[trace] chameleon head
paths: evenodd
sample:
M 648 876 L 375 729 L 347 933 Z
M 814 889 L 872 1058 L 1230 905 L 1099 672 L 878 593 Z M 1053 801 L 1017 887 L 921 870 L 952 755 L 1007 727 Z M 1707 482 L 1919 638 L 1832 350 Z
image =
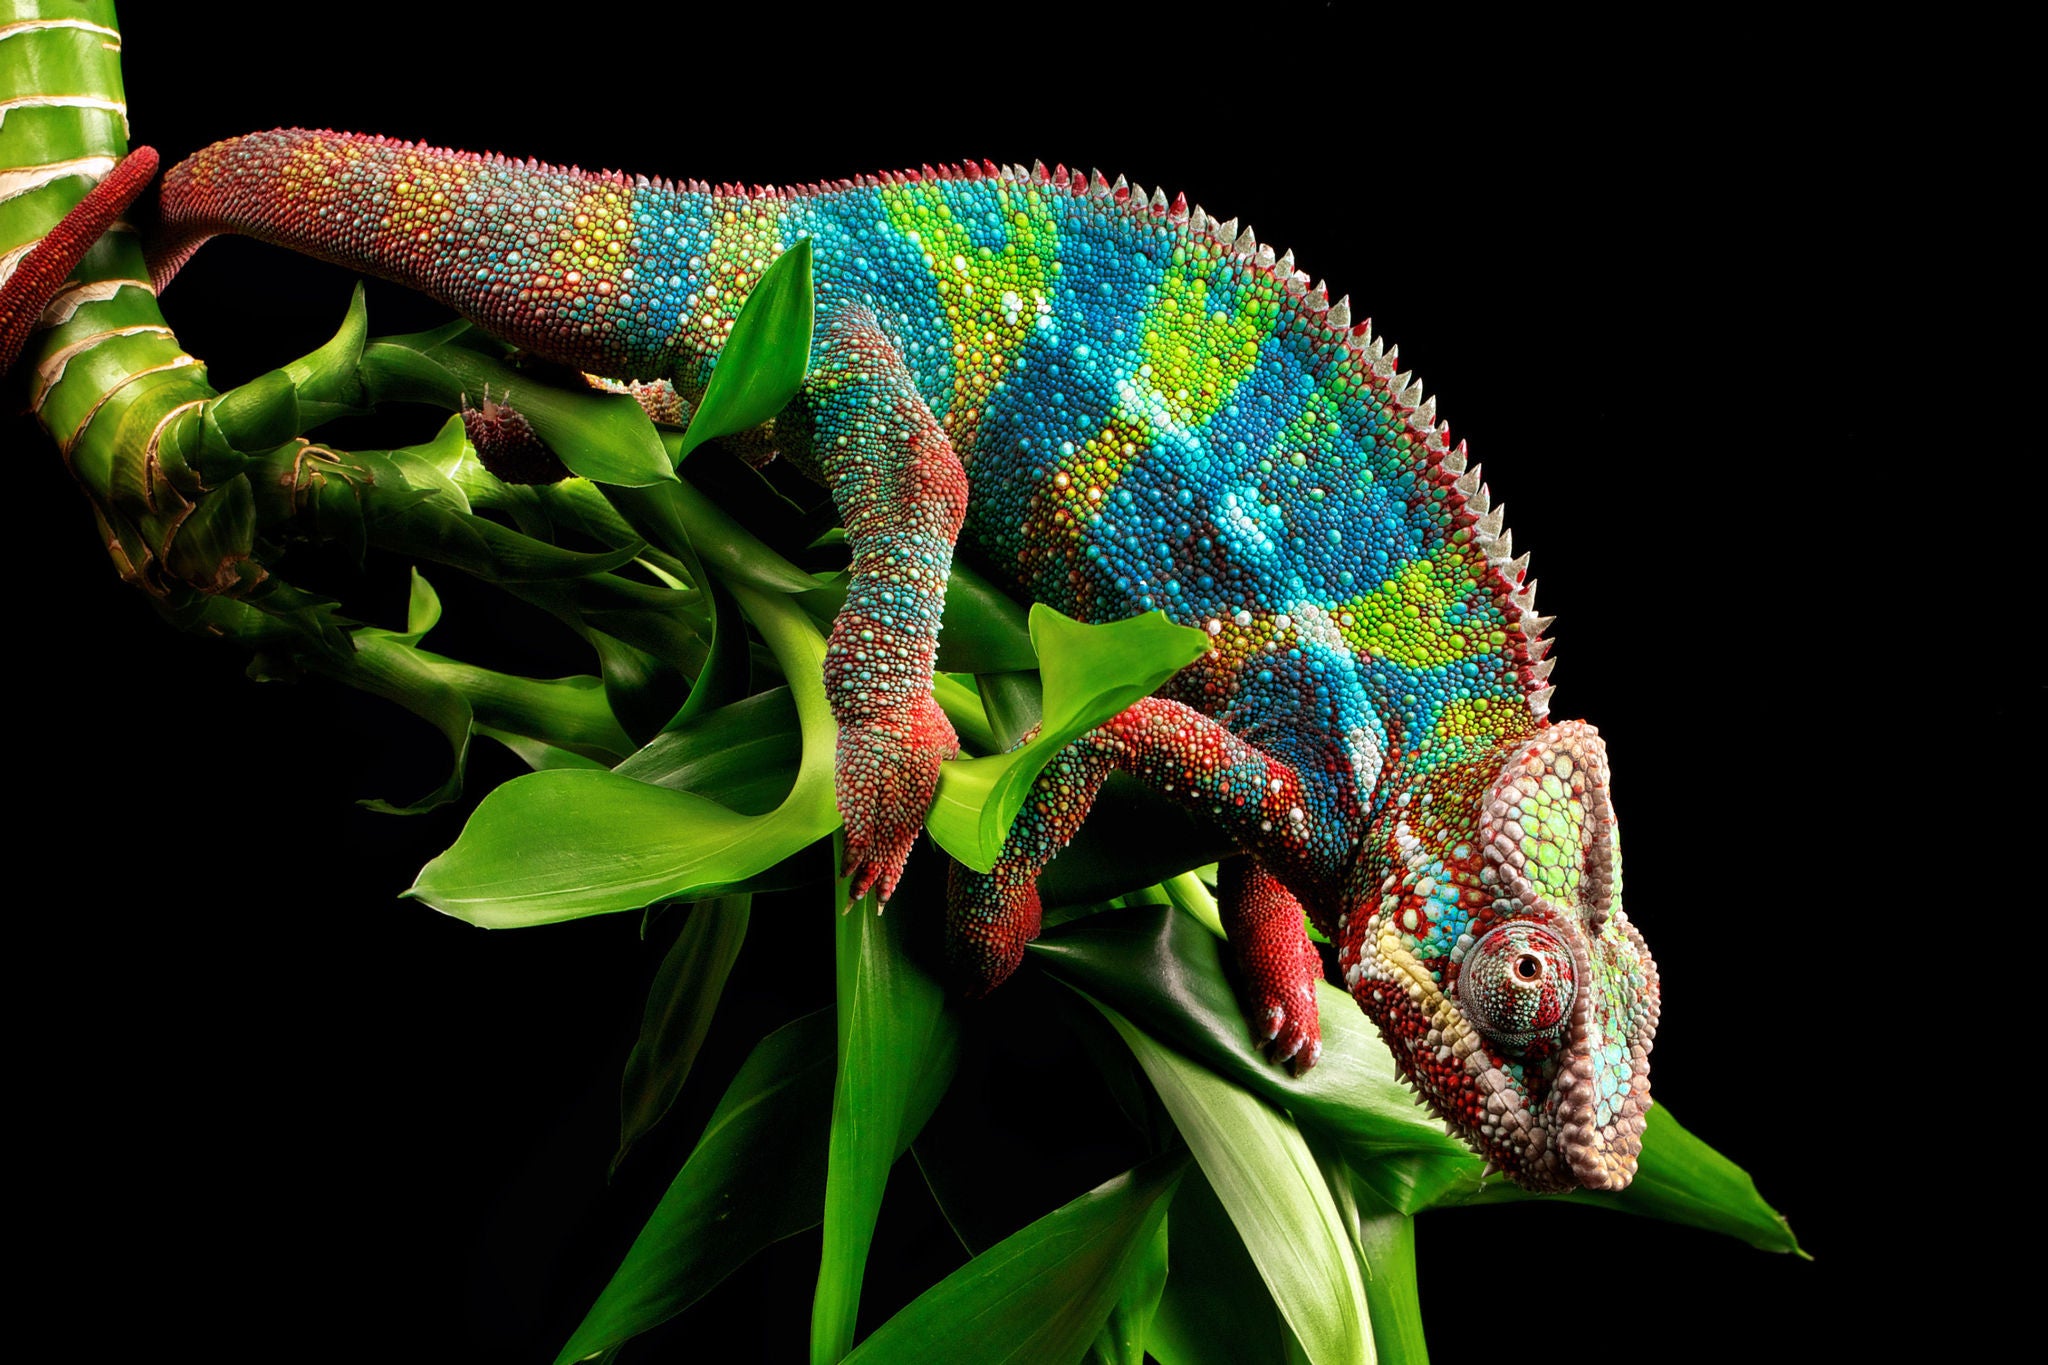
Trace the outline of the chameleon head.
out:
M 1659 1008 L 1658 976 L 1646 945 L 1622 909 L 1619 847 L 1604 746 L 1592 726 L 1566 721 L 1436 768 L 1379 817 L 1353 875 L 1340 951 L 1346 982 L 1366 1012 L 1377 1021 L 1403 1073 L 1454 1132 L 1520 1184 L 1538 1190 L 1623 1188 L 1633 1177 L 1650 1100 L 1647 1065 Z

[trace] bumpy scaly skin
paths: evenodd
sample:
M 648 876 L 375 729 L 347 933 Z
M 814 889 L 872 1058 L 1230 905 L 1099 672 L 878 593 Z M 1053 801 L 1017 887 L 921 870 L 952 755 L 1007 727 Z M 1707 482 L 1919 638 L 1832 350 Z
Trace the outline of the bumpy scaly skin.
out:
M 1046 771 L 993 873 L 954 872 L 951 920 L 955 960 L 978 990 L 1002 980 L 1038 929 L 1037 873 L 1072 834 L 1111 768 L 1129 769 L 1221 821 L 1248 855 L 1225 875 L 1222 907 L 1243 968 L 1256 1035 L 1299 1068 L 1314 1061 L 1317 959 L 1300 932 L 1302 909 L 1337 943 L 1345 979 L 1424 1098 L 1477 1150 L 1534 1188 L 1625 1185 L 1635 1166 L 1658 995 L 1654 965 L 1624 913 L 1604 750 L 1589 726 L 1549 722 L 1548 642 L 1498 510 L 1392 352 L 1272 249 L 1174 198 L 1074 173 L 972 164 L 791 189 L 656 183 L 336 134 L 289 131 L 236 139 L 201 152 L 166 177 L 162 275 L 213 232 L 242 231 L 426 290 L 499 336 L 554 360 L 618 379 L 670 379 L 686 400 L 700 390 L 745 294 L 781 249 L 809 236 L 817 265 L 818 361 L 800 397 L 775 425 L 776 444 L 833 488 L 855 555 L 847 609 L 833 629 L 827 679 L 843 733 L 838 785 L 856 883 L 892 887 L 954 738 L 927 689 L 954 530 L 1022 591 L 1087 620 L 1116 619 L 1155 608 L 1211 634 L 1214 649 L 1166 688 L 1079 742 Z
M 94 186 L 42 240 L 16 259 L 0 258 L 0 375 L 11 370 L 45 310 L 90 248 L 120 217 L 152 179 L 158 165 L 157 153 L 149 147 L 136 148 Z

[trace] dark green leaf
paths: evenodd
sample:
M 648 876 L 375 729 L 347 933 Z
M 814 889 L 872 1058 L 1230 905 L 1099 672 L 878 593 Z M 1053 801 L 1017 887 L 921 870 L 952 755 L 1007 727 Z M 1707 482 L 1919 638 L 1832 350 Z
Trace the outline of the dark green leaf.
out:
M 1164 1365 L 1288 1365 L 1297 1349 L 1235 1227 L 1200 1169 L 1188 1171 L 1174 1197 L 1169 1217 L 1168 1278 L 1146 1341 L 1147 1350 Z
M 1373 1360 L 1366 1299 L 1353 1242 L 1315 1158 L 1298 1128 L 1286 1114 L 1147 1035 L 1115 1010 L 1095 1001 L 1143 1066 L 1225 1209 L 1292 1333 L 1314 1365 L 1348 1365 Z
M 1017 600 L 957 558 L 950 572 L 942 617 L 936 668 L 946 672 L 981 673 L 1035 670 L 1038 666 L 1026 610 Z
M 826 1135 L 830 1117 L 834 1068 L 833 1019 L 822 1009 L 776 1031 L 759 1044 L 730 1085 L 692 1153 L 592 1308 L 557 1357 L 557 1365 L 585 1359 L 677 1315 L 762 1248 L 819 1223 L 824 1199 Z
M 703 902 L 693 906 L 648 991 L 639 1038 L 625 1066 L 621 1089 L 619 1146 L 611 1162 L 614 1173 L 636 1142 L 662 1119 L 680 1093 L 708 1030 L 728 975 L 746 936 L 752 896 L 741 894 Z
M 884 1324 L 848 1358 L 859 1365 L 930 1365 L 936 1361 L 971 1361 L 979 1365 L 1063 1363 L 1077 1360 L 1099 1332 L 1121 1290 L 1134 1279 L 1144 1281 L 1149 1271 L 1132 1263 L 1144 1261 L 1154 1242 L 1173 1188 L 1186 1164 L 1182 1155 L 1157 1157 L 1048 1214 L 954 1272 Z
M 797 772 L 804 742 L 790 689 L 780 686 L 688 719 L 653 740 L 617 766 L 615 772 L 635 780 L 707 796 L 745 815 L 763 814 L 776 808 L 788 795 Z
M 832 780 L 836 730 L 822 692 L 823 639 L 791 599 L 735 584 L 739 604 L 766 636 L 790 683 L 805 741 L 798 776 L 781 806 L 762 816 L 746 816 L 692 793 L 668 790 L 610 772 L 554 771 L 532 773 L 498 787 L 479 805 L 454 846 L 426 865 L 409 894 L 451 915 L 488 927 L 512 927 L 634 909 L 665 899 L 692 899 L 725 891 L 794 854 L 839 825 Z
M 1230 1080 L 1293 1112 L 1302 1123 L 1320 1125 L 1344 1142 L 1348 1155 L 1417 1151 L 1466 1160 L 1467 1150 L 1414 1102 L 1372 1026 L 1348 995 L 1324 983 L 1318 991 L 1324 1051 L 1317 1065 L 1298 1079 L 1270 1063 L 1253 1045 L 1251 1030 L 1224 970 L 1225 945 L 1183 912 L 1161 909 L 1143 909 L 1091 917 L 1044 936 L 1032 947 L 1050 972 L 1127 1015 L 1136 1026 Z M 1481 1163 L 1470 1157 L 1475 1177 Z
M 1665 1106 L 1656 1106 L 1649 1112 L 1637 1175 L 1628 1188 L 1618 1194 L 1578 1192 L 1565 1196 L 1569 1201 L 1615 1208 L 1621 1211 L 1704 1228 L 1734 1237 L 1762 1250 L 1804 1255 L 1786 1219 L 1763 1200 L 1749 1174 L 1684 1128 Z
M 835 1365 L 852 1347 L 866 1258 L 890 1168 L 929 1118 L 957 1065 L 958 1025 L 944 1007 L 944 994 L 937 981 L 911 959 L 905 944 L 924 896 L 917 883 L 907 883 L 891 915 L 876 914 L 869 898 L 839 915 L 836 934 L 839 1070 L 834 1099 L 822 1262 L 813 1305 L 811 1365 Z M 836 883 L 834 905 L 844 903 L 846 882 Z M 922 906 L 929 915 L 939 910 L 935 903 Z M 835 860 L 842 854 L 835 838 Z
M 770 265 L 749 294 L 724 343 L 708 384 L 684 436 L 681 454 L 685 456 L 704 441 L 749 430 L 773 418 L 798 391 L 808 369 L 814 316 L 811 243 L 807 237 L 799 239 Z
M 1133 1250 L 1120 1274 L 1118 1297 L 1092 1348 L 1091 1358 L 1105 1365 L 1145 1365 L 1147 1340 L 1165 1285 L 1168 1269 L 1168 1221 L 1162 1215 L 1150 1238 Z

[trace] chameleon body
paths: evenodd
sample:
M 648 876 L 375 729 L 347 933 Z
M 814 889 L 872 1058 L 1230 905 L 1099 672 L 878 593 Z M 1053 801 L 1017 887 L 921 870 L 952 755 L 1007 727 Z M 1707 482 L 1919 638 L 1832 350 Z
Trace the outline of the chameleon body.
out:
M 892 889 L 956 738 L 929 694 L 938 615 L 957 533 L 1023 594 L 1097 622 L 1158 609 L 1211 635 L 1212 651 L 1151 697 L 1069 748 L 1046 771 L 992 874 L 954 869 L 949 912 L 953 956 L 977 990 L 1007 976 L 1038 929 L 1037 873 L 1072 833 L 1111 768 L 1134 771 L 1219 821 L 1247 856 L 1225 864 L 1220 896 L 1258 1037 L 1299 1069 L 1316 1059 L 1318 957 L 1301 928 L 1304 910 L 1336 945 L 1343 978 L 1422 1097 L 1476 1150 L 1531 1188 L 1619 1188 L 1632 1177 L 1649 1096 L 1646 1064 L 1659 1006 L 1656 968 L 1621 907 L 1618 848 L 1603 745 L 1591 726 L 1549 718 L 1548 642 L 1500 512 L 1393 351 L 1251 233 L 1162 194 L 1061 170 L 970 164 L 789 189 L 670 183 L 295 129 L 217 143 L 169 172 L 162 191 L 161 279 L 213 233 L 243 232 L 424 290 L 507 342 L 609 378 L 670 380 L 686 399 L 701 391 L 739 307 L 770 261 L 801 237 L 813 242 L 818 313 L 811 375 L 775 428 L 775 446 L 832 487 L 854 552 L 850 594 L 830 638 L 826 682 L 841 728 L 837 783 L 855 889 Z

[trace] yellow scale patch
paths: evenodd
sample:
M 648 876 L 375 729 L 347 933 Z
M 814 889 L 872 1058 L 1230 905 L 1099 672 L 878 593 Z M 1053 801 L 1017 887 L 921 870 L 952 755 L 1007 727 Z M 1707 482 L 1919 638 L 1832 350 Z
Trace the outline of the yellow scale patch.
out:
M 1099 434 L 1076 447 L 1072 456 L 1060 456 L 1041 498 L 1054 506 L 1053 520 L 1060 525 L 1085 524 L 1088 518 L 1104 506 L 1122 473 L 1134 463 L 1139 448 L 1151 438 L 1145 425 L 1122 415 L 1112 418 Z
M 941 423 L 957 444 L 967 444 L 991 391 L 1009 370 L 1050 303 L 1051 277 L 1057 271 L 1058 234 L 1052 215 L 1043 211 L 1040 192 L 995 185 L 1007 239 L 998 247 L 976 246 L 944 197 L 941 186 L 918 183 L 885 187 L 880 196 L 890 225 L 919 247 L 933 280 L 949 327 L 954 373 L 954 394 Z
M 1224 406 L 1231 392 L 1254 371 L 1261 342 L 1272 333 L 1279 311 L 1278 299 L 1248 290 L 1240 290 L 1230 313 L 1210 306 L 1210 280 L 1189 270 L 1169 271 L 1159 284 L 1143 338 L 1144 363 L 1138 379 L 1150 387 L 1154 400 L 1183 428 L 1191 429 L 1208 421 Z M 1197 266 L 1207 266 L 1207 258 L 1198 258 Z
M 1412 669 L 1439 666 L 1479 656 L 1499 647 L 1486 635 L 1467 627 L 1453 628 L 1443 619 L 1448 607 L 1477 595 L 1476 571 L 1462 551 L 1452 550 L 1406 564 L 1377 589 L 1341 604 L 1337 616 L 1340 633 L 1356 652 L 1392 660 Z
M 701 256 L 701 266 L 693 272 L 698 290 L 686 300 L 688 316 L 684 327 L 685 339 L 697 347 L 714 349 L 723 343 L 748 294 L 785 247 L 780 234 L 779 210 L 771 201 L 714 200 L 711 211 L 712 241 L 707 248 L 693 244 L 690 254 Z

